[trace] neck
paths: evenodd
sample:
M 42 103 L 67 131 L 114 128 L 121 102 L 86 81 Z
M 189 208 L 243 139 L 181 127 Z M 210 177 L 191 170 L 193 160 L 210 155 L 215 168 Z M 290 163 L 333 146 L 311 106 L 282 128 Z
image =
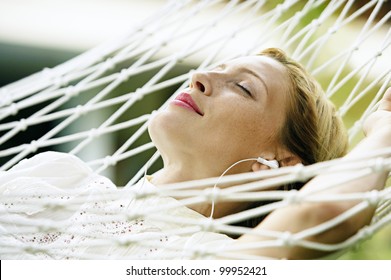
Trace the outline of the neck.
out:
M 197 164 L 194 160 L 190 161 L 183 162 L 185 161 L 171 161 L 173 162 L 164 161 L 164 168 L 163 168 L 153 175 L 152 183 L 157 186 L 174 183 L 196 180 L 205 178 L 216 177 L 220 175 L 220 173 L 204 167 L 202 164 Z
M 169 184 L 188 181 L 220 176 L 225 170 L 213 170 L 210 165 L 206 166 L 203 164 L 197 164 L 197 160 L 191 159 L 193 160 L 185 162 L 183 161 L 173 161 L 175 162 L 164 161 L 164 168 L 154 174 L 151 183 L 157 186 L 164 187 L 164 185 Z M 242 210 L 247 206 L 242 202 L 221 202 L 219 203 L 215 203 L 215 207 L 213 217 L 216 218 L 222 217 Z M 188 206 L 190 208 L 205 216 L 210 217 L 212 206 L 210 203 L 205 202 Z

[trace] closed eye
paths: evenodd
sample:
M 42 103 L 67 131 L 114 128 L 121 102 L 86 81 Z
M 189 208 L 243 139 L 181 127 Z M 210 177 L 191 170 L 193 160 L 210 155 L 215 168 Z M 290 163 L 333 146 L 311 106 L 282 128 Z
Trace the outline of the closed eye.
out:
M 249 89 L 248 89 L 244 86 L 238 83 L 236 85 L 244 92 L 248 95 L 251 96 L 252 96 L 252 94 Z

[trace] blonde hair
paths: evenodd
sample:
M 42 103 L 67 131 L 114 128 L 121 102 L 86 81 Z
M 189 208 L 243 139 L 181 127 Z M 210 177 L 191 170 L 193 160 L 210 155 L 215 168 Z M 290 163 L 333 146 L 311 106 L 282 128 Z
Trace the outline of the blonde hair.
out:
M 289 86 L 289 96 L 285 118 L 285 122 L 280 129 L 277 139 L 292 153 L 299 157 L 304 165 L 336 158 L 341 157 L 346 154 L 348 147 L 348 140 L 346 130 L 341 118 L 337 115 L 335 106 L 329 101 L 321 87 L 315 79 L 306 71 L 302 65 L 287 56 L 281 49 L 271 48 L 262 51 L 259 55 L 266 56 L 271 58 L 281 63 L 285 68 L 290 81 Z M 235 226 L 256 227 L 265 217 L 268 214 L 254 217 L 236 224 Z M 285 190 L 296 189 L 300 189 L 304 184 L 304 182 L 294 182 L 280 187 Z M 248 209 L 271 203 L 267 201 L 256 201 Z
M 306 71 L 302 65 L 287 56 L 282 50 L 275 48 L 270 48 L 262 51 L 259 55 L 266 56 L 271 58 L 281 63 L 285 68 L 290 80 L 289 93 L 285 122 L 282 126 L 277 137 L 281 144 L 292 153 L 299 157 L 304 165 L 306 165 L 341 157 L 346 154 L 348 147 L 348 140 L 346 130 L 341 118 L 337 115 L 335 106 L 329 101 L 321 87 L 315 79 Z M 256 227 L 265 217 L 268 214 L 254 217 L 236 224 L 235 226 Z M 294 182 L 280 187 L 285 190 L 294 189 L 299 189 L 306 183 L 302 182 Z M 271 203 L 267 201 L 256 201 L 248 209 Z
M 335 158 L 340 157 L 346 154 L 348 147 L 348 140 L 346 130 L 341 119 L 336 113 L 336 109 L 326 96 L 318 82 L 306 71 L 302 65 L 287 56 L 282 50 L 275 48 L 270 48 L 262 51 L 259 55 L 270 57 L 281 63 L 287 71 L 291 85 L 290 95 L 286 116 L 286 121 L 280 132 L 280 140 L 285 147 L 300 158 L 304 164 L 310 164 Z

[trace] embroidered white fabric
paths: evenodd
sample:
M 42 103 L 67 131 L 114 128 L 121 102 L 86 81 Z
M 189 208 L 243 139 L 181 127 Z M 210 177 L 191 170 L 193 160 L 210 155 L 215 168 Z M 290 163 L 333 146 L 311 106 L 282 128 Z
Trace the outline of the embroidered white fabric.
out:
M 118 200 L 94 200 L 93 193 L 110 194 L 117 188 L 108 178 L 95 174 L 84 162 L 72 155 L 54 152 L 47 152 L 22 161 L 10 170 L 0 174 L 0 195 L 4 197 L 0 206 L 1 220 L 0 227 L 0 259 L 73 259 L 98 257 L 108 259 L 141 259 L 197 258 L 195 253 L 199 246 L 211 246 L 217 250 L 233 240 L 225 235 L 209 232 L 191 232 L 187 234 L 169 234 L 185 225 L 178 222 L 160 221 L 152 216 L 120 220 L 116 214 L 125 211 L 130 214 L 139 212 L 155 205 L 176 203 L 176 207 L 165 210 L 161 214 L 171 216 L 178 219 L 187 218 L 198 220 L 207 218 L 183 205 L 173 198 L 160 196 L 134 197 L 123 197 Z M 28 200 L 42 200 L 62 202 L 72 201 L 82 197 L 84 201 L 75 208 L 56 208 L 44 203 L 32 203 Z M 147 180 L 142 179 L 135 185 L 130 187 L 137 194 L 154 192 L 156 187 Z M 33 224 L 39 220 L 46 221 L 48 225 L 39 232 L 25 233 L 29 225 L 26 219 Z M 134 242 L 122 243 L 117 241 L 132 236 Z M 17 197 L 12 196 L 14 190 L 25 195 Z M 106 220 L 97 223 L 96 220 L 102 217 Z M 53 230 L 47 230 L 52 224 Z M 24 218 L 24 223 L 17 222 Z M 17 255 L 14 250 L 21 250 Z M 136 241 L 140 235 L 140 242 Z
M 145 182 L 134 186 L 144 173 L 146 166 L 150 166 L 160 157 L 157 152 L 151 157 L 145 153 L 155 148 L 147 134 L 148 122 L 156 111 L 163 110 L 168 102 L 187 87 L 193 71 L 205 71 L 231 59 L 253 54 L 270 46 L 282 48 L 303 64 L 322 83 L 328 98 L 335 100 L 349 131 L 349 140 L 352 145 L 361 139 L 362 123 L 375 108 L 391 81 L 390 53 L 391 35 L 388 23 L 391 18 L 391 13 L 384 0 L 361 1 L 299 1 L 295 0 L 275 1 L 219 1 L 169 1 L 163 9 L 116 40 L 102 45 L 57 67 L 49 68 L 0 89 L 0 158 L 4 163 L 0 166 L 0 170 L 12 170 L 0 174 L 0 258 L 85 258 L 205 258 L 205 252 L 214 250 L 224 257 L 249 259 L 235 251 L 228 256 L 221 249 L 232 240 L 223 235 L 199 232 L 210 220 L 191 211 L 175 200 L 163 196 L 135 197 L 125 195 L 108 180 L 93 173 L 110 172 L 112 167 L 119 166 L 118 170 L 132 162 L 138 167 L 127 174 L 120 174 L 120 180 L 135 189 L 155 191 L 154 187 Z M 276 239 L 272 242 L 242 246 L 270 246 L 279 247 L 296 242 L 305 247 L 329 252 L 348 248 L 370 236 L 391 222 L 390 188 L 378 192 L 310 197 L 300 196 L 296 192 L 268 193 L 261 191 L 271 185 L 302 181 L 316 175 L 344 170 L 355 170 L 356 176 L 343 180 L 358 179 L 372 172 L 390 168 L 390 150 L 373 153 L 361 162 L 331 161 L 304 167 L 283 168 L 260 174 L 238 174 L 218 181 L 219 185 L 230 182 L 241 184 L 230 189 L 202 192 L 191 190 L 192 196 L 185 204 L 209 201 L 213 197 L 248 201 L 276 199 L 278 204 L 240 213 L 215 221 L 213 227 L 223 232 L 243 234 L 244 229 L 226 227 L 255 213 L 263 214 L 281 207 L 303 201 L 321 201 L 362 200 L 359 205 L 329 222 L 291 235 L 280 232 L 261 232 Z M 309 243 L 303 239 L 313 234 L 319 234 L 378 201 L 379 205 L 372 224 L 340 244 Z M 208 189 L 216 184 L 215 177 L 193 182 L 186 182 L 171 191 L 172 196 L 181 195 L 195 185 Z M 22 159 L 43 150 L 60 148 L 87 160 L 86 155 L 92 155 L 88 164 L 94 171 L 72 156 L 59 154 L 43 154 L 19 164 Z M 148 207 L 177 203 L 179 208 L 160 211 L 160 207 L 154 207 L 155 214 L 142 216 L 133 213 L 148 212 Z M 161 107 L 162 99 L 166 92 L 173 93 Z M 249 178 L 259 180 L 246 185 Z M 141 75 L 149 79 L 142 83 Z M 186 215 L 195 217 L 193 223 Z M 156 97 L 156 102 L 148 101 Z

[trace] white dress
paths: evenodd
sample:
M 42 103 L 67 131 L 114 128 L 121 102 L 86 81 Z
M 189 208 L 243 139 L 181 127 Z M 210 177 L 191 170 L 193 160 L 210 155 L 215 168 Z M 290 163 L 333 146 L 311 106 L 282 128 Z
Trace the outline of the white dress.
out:
M 232 239 L 222 234 L 201 231 L 193 225 L 183 222 L 189 219 L 196 221 L 207 221 L 206 217 L 184 206 L 178 201 L 170 197 L 156 196 L 147 196 L 143 199 L 125 196 L 114 199 L 108 196 L 122 191 L 107 178 L 96 174 L 82 161 L 76 157 L 68 154 L 53 152 L 47 152 L 22 161 L 7 172 L 0 172 L 0 259 L 155 259 L 206 258 L 210 256 L 202 254 L 206 249 L 219 250 L 231 243 Z M 130 188 L 134 194 L 147 194 L 158 189 L 147 180 L 143 180 Z M 145 216 L 134 215 L 157 205 L 169 205 L 173 207 Z M 96 199 L 96 194 L 107 195 L 107 199 Z

